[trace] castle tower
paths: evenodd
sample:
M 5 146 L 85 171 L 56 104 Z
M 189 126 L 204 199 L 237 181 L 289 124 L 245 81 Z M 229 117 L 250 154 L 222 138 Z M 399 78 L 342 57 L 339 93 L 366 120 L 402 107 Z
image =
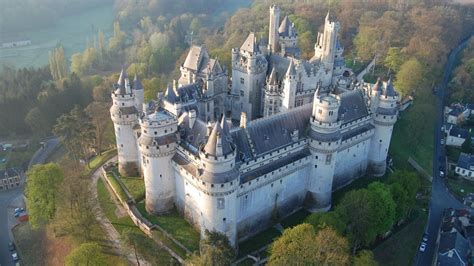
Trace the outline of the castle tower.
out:
M 282 110 L 288 110 L 294 107 L 297 87 L 296 71 L 293 59 L 290 59 L 290 63 L 286 73 L 284 77 L 282 86 L 283 92 L 282 106 Z
M 204 190 L 200 199 L 202 216 L 201 225 L 201 237 L 204 237 L 205 230 L 214 230 L 226 234 L 232 245 L 236 245 L 237 236 L 236 232 L 237 216 L 237 190 L 239 183 L 239 172 L 235 164 L 235 160 L 237 153 L 236 147 L 233 143 L 230 135 L 228 123 L 223 115 L 222 122 L 216 122 L 208 139 L 206 144 L 201 147 L 199 155 L 201 160 L 201 166 L 203 173 L 201 176 L 203 185 L 200 189 Z
M 124 176 L 137 176 L 138 174 L 139 161 L 137 145 L 136 144 L 137 136 L 133 129 L 138 123 L 139 113 L 136 107 L 135 96 L 126 72 L 122 69 L 118 81 L 115 85 L 111 95 L 113 102 L 113 104 L 110 110 L 112 120 L 114 124 L 117 147 L 120 174 Z
M 334 67 L 335 56 L 337 52 L 337 37 L 340 27 L 339 23 L 335 21 L 330 21 L 330 14 L 328 11 L 325 21 L 324 29 L 323 33 L 318 33 L 317 41 L 315 45 L 315 53 L 314 57 L 309 61 L 313 62 L 319 60 L 323 65 L 326 73 L 325 77 L 323 81 L 323 86 L 325 87 L 331 84 Z
M 175 191 L 175 183 L 171 160 L 175 153 L 178 145 L 177 122 L 176 118 L 171 114 L 166 111 L 156 111 L 150 114 L 145 114 L 140 120 L 141 134 L 138 140 L 139 147 L 142 157 L 142 168 L 145 184 L 145 205 L 148 213 L 161 214 L 170 211 L 173 207 Z
M 280 10 L 279 6 L 275 5 L 271 5 L 270 8 L 270 16 L 269 29 L 269 33 L 268 50 L 272 53 L 277 53 L 279 48 L 278 41 L 279 41 L 279 37 L 278 28 L 280 17 Z
M 312 163 L 307 197 L 306 202 L 307 209 L 312 212 L 323 211 L 329 210 L 331 206 L 332 184 L 335 171 L 336 154 L 341 142 L 341 137 L 340 128 L 341 124 L 338 120 L 338 112 L 340 105 L 338 97 L 330 94 L 321 94 L 318 87 L 314 97 L 312 115 L 310 123 L 311 127 L 309 135 L 310 137 L 310 149 L 312 156 Z
M 240 110 L 233 110 L 238 112 L 234 112 L 233 115 L 236 120 L 241 112 L 246 112 L 251 121 L 252 120 L 260 116 L 263 109 L 262 104 L 263 93 L 268 63 L 264 55 L 259 49 L 254 32 L 250 34 L 239 50 L 234 49 L 232 57 L 232 94 L 239 95 Z
M 270 116 L 279 112 L 281 98 L 280 100 L 280 91 L 275 68 L 273 68 L 271 73 L 268 79 L 267 80 L 266 89 L 265 87 L 264 112 L 264 116 L 266 117 Z
M 134 78 L 133 92 L 135 96 L 135 105 L 138 111 L 140 112 L 142 109 L 142 108 L 144 101 L 144 89 L 140 80 L 136 74 Z
M 398 114 L 397 103 L 399 95 L 393 86 L 391 79 L 389 81 L 383 84 L 383 90 L 378 92 L 378 103 L 374 101 L 373 122 L 375 128 L 375 132 L 370 145 L 369 156 L 369 169 L 371 174 L 375 176 L 384 176 L 386 169 L 386 161 L 390 143 L 393 127 L 397 119 Z

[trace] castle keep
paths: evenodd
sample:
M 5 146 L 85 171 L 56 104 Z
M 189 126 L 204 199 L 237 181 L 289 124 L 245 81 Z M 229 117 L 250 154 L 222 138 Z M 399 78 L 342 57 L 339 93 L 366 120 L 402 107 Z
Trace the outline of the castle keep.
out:
M 146 189 L 146 208 L 149 213 L 162 214 L 175 208 L 203 234 L 205 229 L 225 232 L 233 245 L 270 225 L 275 216 L 283 217 L 302 207 L 314 212 L 329 210 L 332 191 L 345 185 L 368 172 L 376 176 L 384 175 L 392 131 L 398 115 L 397 102 L 399 97 L 390 80 L 367 84 L 357 80 L 351 70 L 345 67 L 342 48 L 337 39 L 339 24 L 326 16 L 324 31 L 318 34 L 314 57 L 309 61 L 300 58 L 296 28 L 286 16 L 280 24 L 280 9 L 271 5 L 268 44 L 258 39 L 251 32 L 240 49 L 232 49 L 232 79 L 217 59 L 211 59 L 204 47 L 193 46 L 181 68 L 181 78 L 167 87 L 166 92 L 158 95 L 157 100 L 143 104 L 143 88 L 137 76 L 132 82 L 123 70 L 112 92 L 113 105 L 110 112 L 115 126 L 120 171 L 124 176 L 139 173 L 144 177 Z

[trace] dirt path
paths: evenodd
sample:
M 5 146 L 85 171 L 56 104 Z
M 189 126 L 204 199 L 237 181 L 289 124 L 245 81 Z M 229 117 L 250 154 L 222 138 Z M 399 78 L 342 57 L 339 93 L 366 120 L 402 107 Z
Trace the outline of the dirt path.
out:
M 117 254 L 121 254 L 126 257 L 131 265 L 137 265 L 135 256 L 131 249 L 125 247 L 121 245 L 120 239 L 120 235 L 105 215 L 98 201 L 97 188 L 97 182 L 100 177 L 101 179 L 101 168 L 99 168 L 91 175 L 92 181 L 93 189 L 93 194 L 91 199 L 97 208 L 96 214 L 96 218 L 112 245 Z M 140 265 L 152 265 L 142 258 L 140 258 Z M 115 156 L 105 163 L 113 162 L 117 161 L 117 156 Z M 116 202 L 116 206 L 120 209 L 121 206 Z

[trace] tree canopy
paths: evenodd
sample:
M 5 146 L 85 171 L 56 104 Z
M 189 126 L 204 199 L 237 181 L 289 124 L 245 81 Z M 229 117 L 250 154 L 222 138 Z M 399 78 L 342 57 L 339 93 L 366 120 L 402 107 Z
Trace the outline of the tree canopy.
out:
M 91 266 L 96 266 L 107 265 L 105 256 L 101 252 L 101 248 L 99 244 L 95 243 L 84 243 L 77 248 L 72 251 L 66 258 L 66 266 L 80 266 L 84 265 Z

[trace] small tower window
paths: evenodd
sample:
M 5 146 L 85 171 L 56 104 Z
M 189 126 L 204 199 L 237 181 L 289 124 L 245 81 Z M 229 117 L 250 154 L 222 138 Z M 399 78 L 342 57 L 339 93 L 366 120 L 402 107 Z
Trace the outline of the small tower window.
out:
M 226 222 L 226 218 L 223 218 L 223 222 Z
M 240 83 L 243 84 L 244 84 L 244 78 L 240 78 Z

